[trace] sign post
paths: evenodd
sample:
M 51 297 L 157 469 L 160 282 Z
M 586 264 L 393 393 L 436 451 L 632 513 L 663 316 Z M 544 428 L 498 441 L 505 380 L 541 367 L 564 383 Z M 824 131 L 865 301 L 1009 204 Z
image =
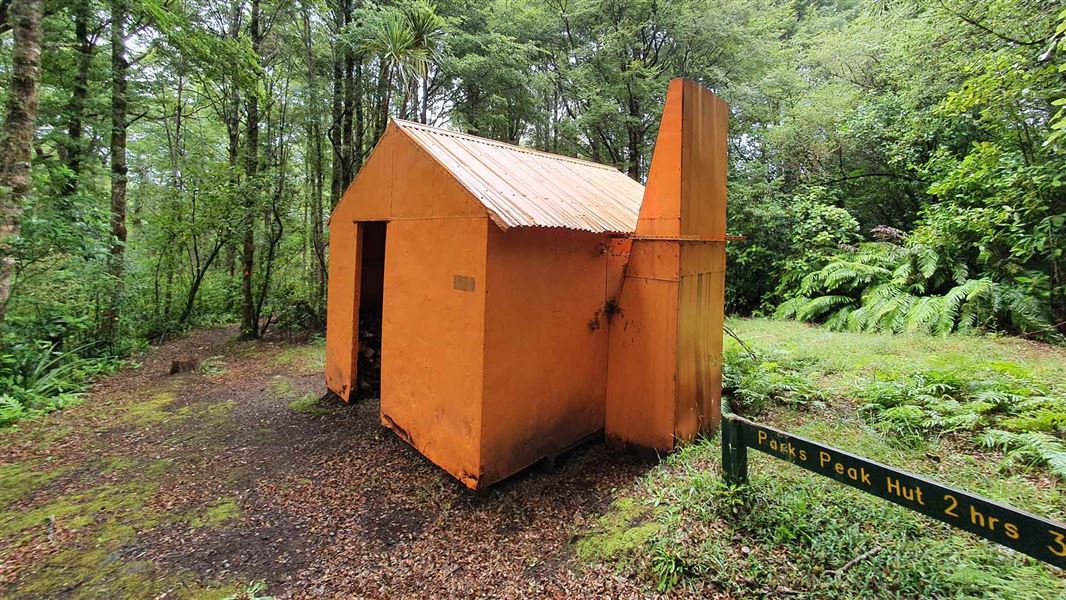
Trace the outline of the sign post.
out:
M 749 447 L 938 520 L 1018 551 L 1060 568 L 1066 568 L 1066 525 L 943 485 L 934 481 L 872 461 L 859 456 L 732 415 L 723 415 L 722 436 L 722 456 L 723 474 L 727 483 L 738 484 L 747 480 L 747 451 Z

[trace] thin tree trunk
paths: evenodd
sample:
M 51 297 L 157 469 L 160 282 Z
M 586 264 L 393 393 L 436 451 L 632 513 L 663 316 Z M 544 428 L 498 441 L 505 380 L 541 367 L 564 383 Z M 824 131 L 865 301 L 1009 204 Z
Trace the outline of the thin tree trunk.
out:
M 422 86 L 422 92 L 420 122 L 424 124 L 428 123 L 429 88 L 430 77 L 427 70 L 426 76 L 422 78 L 421 82 Z
M 309 180 L 310 196 L 309 208 L 311 224 L 311 238 L 314 257 L 314 267 L 316 290 L 314 306 L 318 310 L 325 305 L 327 274 L 325 251 L 323 203 L 323 153 L 321 135 L 321 116 L 318 110 L 318 79 L 313 44 L 310 8 L 305 2 L 303 6 L 303 29 L 310 109 L 307 116 L 306 135 L 308 140 L 310 163 L 307 174 Z
M 343 109 L 344 63 L 344 54 L 338 42 L 335 42 L 333 60 L 332 117 L 329 135 L 332 151 L 330 204 L 332 208 L 336 206 L 343 191 L 343 170 L 344 158 L 342 147 L 344 114 Z M 334 12 L 334 23 L 338 33 L 343 26 L 342 9 L 338 8 Z
M 363 56 L 359 56 L 356 61 L 354 74 L 355 82 L 355 101 L 353 110 L 355 114 L 354 137 L 354 157 L 353 176 L 360 171 L 363 163 L 363 159 L 365 131 L 365 121 L 363 101 Z
M 127 200 L 127 119 L 128 105 L 127 90 L 129 65 L 126 55 L 125 21 L 128 13 L 127 0 L 112 0 L 111 5 L 112 112 L 110 152 L 111 156 L 111 245 L 108 262 L 108 271 L 110 278 L 110 297 L 103 313 L 102 331 L 104 340 L 113 345 L 117 337 L 124 284 L 124 254 L 127 238 L 126 218 Z
M 342 149 L 341 194 L 346 190 L 354 175 L 354 157 L 353 123 L 355 99 L 355 83 L 354 79 L 355 59 L 351 48 L 346 46 L 344 52 L 344 60 L 343 77 L 344 75 L 342 118 Z M 342 18 L 345 28 L 352 23 L 352 0 L 342 0 Z
M 241 331 L 242 337 L 254 339 L 258 337 L 259 333 L 252 288 L 254 269 L 254 248 L 255 244 L 254 231 L 254 181 L 258 173 L 259 117 L 257 94 L 252 93 L 247 100 L 247 117 L 246 164 L 245 168 L 248 187 L 245 194 L 244 233 L 242 248 L 242 320 Z M 259 59 L 261 42 L 259 29 L 260 7 L 260 0 L 252 0 L 249 28 L 249 34 L 255 56 Z
M 203 264 L 196 267 L 191 285 L 186 298 L 186 302 L 182 313 L 179 319 L 179 325 L 182 326 L 186 325 L 191 317 L 198 292 L 207 273 L 222 249 L 225 245 L 225 238 L 224 234 L 221 230 L 210 252 Z
M 38 85 L 40 80 L 42 0 L 20 0 L 14 4 L 12 17 L 13 27 L 12 73 L 6 106 L 3 128 L 0 132 L 0 324 L 4 320 L 7 302 L 10 295 L 15 262 L 12 245 L 20 233 L 21 215 L 24 202 L 33 187 L 30 172 L 33 141 L 38 103 Z
M 63 195 L 69 196 L 76 193 L 80 182 L 82 161 L 84 153 L 84 123 L 86 106 L 88 98 L 88 79 L 93 50 L 93 44 L 89 34 L 89 24 L 90 12 L 88 2 L 76 2 L 74 6 L 75 30 L 77 61 L 70 101 L 68 107 L 68 138 L 65 149 L 67 166 L 70 173 L 62 188 Z

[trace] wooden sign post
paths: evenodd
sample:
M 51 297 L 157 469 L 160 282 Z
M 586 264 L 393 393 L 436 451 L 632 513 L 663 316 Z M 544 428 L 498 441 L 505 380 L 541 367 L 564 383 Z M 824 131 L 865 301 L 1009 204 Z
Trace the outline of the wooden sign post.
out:
M 723 415 L 722 440 L 722 465 L 726 482 L 735 485 L 747 481 L 747 451 L 749 447 L 951 525 L 1023 553 L 1060 568 L 1066 568 L 1066 526 L 1038 516 L 866 459 L 862 457 L 732 415 Z

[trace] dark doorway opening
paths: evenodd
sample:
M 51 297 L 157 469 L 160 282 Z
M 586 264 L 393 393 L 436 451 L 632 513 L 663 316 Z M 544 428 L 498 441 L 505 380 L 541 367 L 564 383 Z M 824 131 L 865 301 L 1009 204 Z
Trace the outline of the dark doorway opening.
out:
M 383 221 L 359 222 L 361 249 L 359 308 L 359 347 L 357 367 L 358 379 L 358 396 L 364 398 L 378 398 L 380 394 L 383 290 L 387 223 Z

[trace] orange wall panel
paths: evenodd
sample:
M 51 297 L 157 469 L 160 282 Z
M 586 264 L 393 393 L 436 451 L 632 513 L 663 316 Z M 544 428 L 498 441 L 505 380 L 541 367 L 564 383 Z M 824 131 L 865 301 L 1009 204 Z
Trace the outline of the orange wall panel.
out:
M 382 422 L 434 462 L 472 488 L 480 478 L 481 409 L 485 352 L 486 249 L 489 220 L 485 216 L 478 218 L 404 220 L 389 222 L 386 243 L 382 345 L 381 403 Z
M 327 386 L 345 400 L 349 399 L 356 377 L 356 353 L 358 349 L 358 338 L 356 331 L 358 326 L 359 284 L 361 276 L 359 254 L 360 247 L 357 224 L 345 219 L 335 219 L 330 222 L 330 238 L 329 285 L 327 291 L 327 328 L 325 373 Z
M 470 195 L 446 170 L 441 167 L 404 131 L 391 123 L 355 179 L 345 192 L 330 218 L 329 269 L 329 284 L 327 296 L 327 326 L 326 383 L 329 388 L 347 401 L 356 379 L 356 364 L 360 268 L 359 248 L 356 221 L 394 221 L 393 198 L 399 198 L 400 216 L 405 219 L 428 218 L 435 215 L 485 218 L 485 212 Z
M 716 428 L 720 417 L 721 350 L 724 303 L 724 255 L 726 204 L 726 131 L 729 106 L 690 80 L 671 80 L 619 304 L 620 315 L 611 326 L 605 434 L 623 442 L 663 450 L 672 450 L 676 443 Z
M 681 234 L 722 241 L 726 240 L 726 194 L 728 161 L 727 150 L 728 105 L 716 96 L 704 90 L 695 82 L 684 80 L 685 91 L 684 98 L 682 161 L 684 168 L 681 180 Z
M 482 217 L 487 215 L 484 207 L 459 185 L 452 174 L 435 160 L 418 143 L 397 127 L 397 141 L 394 157 L 396 173 L 392 185 L 393 202 L 391 216 L 393 220 L 456 217 Z
M 645 193 L 638 218 L 637 234 L 647 236 L 677 236 L 680 231 L 681 205 L 679 200 L 681 193 L 683 114 L 683 80 L 676 79 L 670 82 L 650 167 Z
M 679 439 L 690 439 L 699 433 L 711 433 L 717 429 L 720 419 L 722 348 L 725 256 L 725 242 L 681 244 L 681 271 L 678 306 L 677 377 L 677 407 L 675 411 L 675 436 Z
M 609 365 L 605 422 L 605 434 L 610 439 L 648 448 L 667 450 L 673 449 L 674 414 L 676 391 L 677 282 L 642 278 L 626 278 L 619 303 L 620 312 L 612 319 L 609 341 Z
M 494 226 L 489 228 L 487 304 L 485 335 L 485 380 L 483 401 L 482 442 L 483 484 L 491 484 L 567 447 L 603 427 L 608 333 L 607 317 L 603 312 L 606 296 L 607 236 L 564 229 L 535 228 L 502 230 Z

